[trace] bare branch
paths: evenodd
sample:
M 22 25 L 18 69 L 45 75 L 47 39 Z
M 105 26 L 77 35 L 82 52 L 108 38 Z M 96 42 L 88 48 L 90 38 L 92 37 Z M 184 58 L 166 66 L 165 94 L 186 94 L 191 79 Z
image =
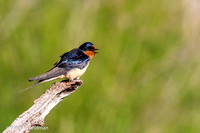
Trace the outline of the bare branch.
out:
M 61 81 L 63 82 L 57 82 L 51 85 L 49 89 L 46 90 L 44 94 L 39 97 L 39 98 L 35 100 L 33 106 L 19 116 L 10 126 L 5 129 L 3 133 L 28 133 L 31 129 L 32 128 L 36 126 L 43 126 L 44 124 L 44 119 L 45 117 L 50 111 L 55 106 L 67 96 L 76 91 L 76 89 L 82 85 L 82 81 L 80 80 L 75 80 L 71 82 Z

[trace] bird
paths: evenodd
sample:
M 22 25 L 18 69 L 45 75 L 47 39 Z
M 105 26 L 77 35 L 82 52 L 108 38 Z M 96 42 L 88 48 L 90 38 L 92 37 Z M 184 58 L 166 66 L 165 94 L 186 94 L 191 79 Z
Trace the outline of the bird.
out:
M 71 51 L 67 52 L 60 56 L 62 58 L 53 65 L 54 66 L 44 73 L 40 75 L 35 77 L 29 78 L 28 82 L 37 81 L 36 83 L 29 87 L 23 90 L 26 90 L 32 87 L 41 83 L 47 82 L 56 79 L 62 79 L 64 78 L 70 81 L 72 81 L 76 79 L 79 79 L 85 72 L 89 65 L 89 61 L 93 58 L 95 54 L 97 54 L 96 50 L 98 50 L 94 45 L 93 43 L 89 42 L 85 42 L 77 48 L 72 49 Z

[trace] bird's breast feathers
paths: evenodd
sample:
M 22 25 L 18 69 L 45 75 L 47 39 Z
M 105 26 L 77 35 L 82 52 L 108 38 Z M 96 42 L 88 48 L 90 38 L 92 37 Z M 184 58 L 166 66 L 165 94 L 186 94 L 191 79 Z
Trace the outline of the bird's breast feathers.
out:
M 70 80 L 75 80 L 73 79 L 78 78 L 84 74 L 86 70 L 89 65 L 89 61 L 87 64 L 83 69 L 77 68 L 72 69 L 66 73 L 66 78 Z

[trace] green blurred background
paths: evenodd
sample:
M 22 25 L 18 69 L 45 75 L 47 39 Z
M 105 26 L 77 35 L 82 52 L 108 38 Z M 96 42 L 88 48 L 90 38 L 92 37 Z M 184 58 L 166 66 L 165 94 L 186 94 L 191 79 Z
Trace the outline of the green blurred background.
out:
M 0 128 L 2 132 L 8 126 L 23 112 L 32 106 L 34 100 L 40 96 L 53 82 L 45 83 L 37 86 L 23 93 L 17 93 L 21 90 L 31 85 L 26 79 L 41 74 L 51 67 L 59 58 L 63 53 L 77 47 L 84 42 L 91 41 L 100 49 L 100 53 L 93 58 L 87 71 L 81 78 L 84 83 L 77 91 L 65 99 L 55 107 L 45 119 L 45 125 L 49 130 L 30 131 L 32 132 L 67 133 L 173 133 L 200 133 L 200 96 L 199 89 L 200 85 L 199 81 L 200 77 L 200 54 L 199 49 L 200 37 L 200 3 L 196 0 L 154 0 L 148 1 L 142 0 L 138 1 L 132 0 L 114 0 L 110 1 L 102 0 L 76 0 L 72 1 L 68 0 L 47 1 L 39 0 L 0 0 L 0 85 Z

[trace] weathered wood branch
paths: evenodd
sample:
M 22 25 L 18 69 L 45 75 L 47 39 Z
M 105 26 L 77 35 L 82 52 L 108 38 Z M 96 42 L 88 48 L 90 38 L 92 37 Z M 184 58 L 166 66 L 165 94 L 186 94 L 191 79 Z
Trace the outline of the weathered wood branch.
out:
M 51 109 L 55 106 L 67 96 L 76 91 L 76 89 L 82 85 L 82 81 L 80 80 L 75 80 L 71 82 L 64 81 L 60 82 L 57 82 L 51 85 L 49 89 L 46 90 L 44 94 L 39 97 L 39 98 L 35 100 L 33 106 L 19 116 L 10 126 L 5 129 L 3 133 L 28 133 L 33 127 L 38 126 L 43 126 L 44 124 L 44 120 L 45 116 L 49 113 Z

